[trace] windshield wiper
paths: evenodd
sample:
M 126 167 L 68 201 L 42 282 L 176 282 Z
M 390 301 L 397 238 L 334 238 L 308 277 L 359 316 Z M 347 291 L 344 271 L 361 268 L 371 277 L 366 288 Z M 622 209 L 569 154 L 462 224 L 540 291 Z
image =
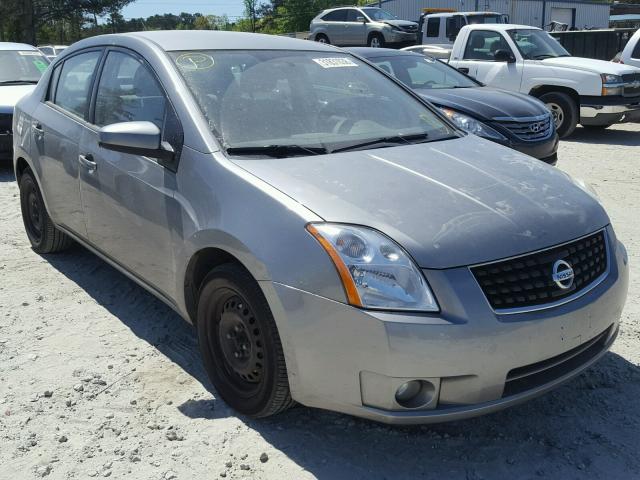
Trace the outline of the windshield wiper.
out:
M 277 158 L 281 158 L 291 156 L 310 154 L 316 155 L 329 153 L 325 147 L 308 147 L 297 145 L 268 145 L 264 146 L 256 145 L 258 146 L 234 147 L 227 147 L 226 152 L 230 155 L 264 155 Z
M 36 80 L 9 80 L 5 81 L 0 81 L 0 85 L 10 85 L 29 84 L 36 84 L 39 82 Z
M 419 133 L 421 134 L 400 135 L 385 137 L 354 144 L 348 146 L 337 148 L 330 151 L 334 153 L 360 149 L 366 147 L 381 144 L 398 144 L 405 143 L 407 144 L 420 143 L 420 141 L 426 141 L 429 137 L 429 133 Z
M 532 57 L 530 58 L 535 59 L 540 59 L 551 58 L 555 58 L 558 56 L 551 54 L 540 54 Z

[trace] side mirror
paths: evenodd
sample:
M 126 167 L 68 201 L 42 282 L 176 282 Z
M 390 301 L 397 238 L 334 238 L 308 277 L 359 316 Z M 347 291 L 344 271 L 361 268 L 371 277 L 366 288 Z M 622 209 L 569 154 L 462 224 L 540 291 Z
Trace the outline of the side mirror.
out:
M 366 20 L 364 16 L 357 16 L 356 19 L 357 22 L 366 23 Z
M 174 153 L 172 148 L 164 142 L 161 143 L 161 131 L 154 123 L 146 121 L 133 121 L 112 124 L 102 127 L 98 132 L 99 146 L 106 149 L 126 153 L 137 155 L 141 155 L 166 161 L 173 159 Z
M 500 49 L 501 50 L 497 50 L 494 54 L 494 60 L 497 62 L 501 62 L 514 63 L 516 62 L 516 58 L 510 50 Z

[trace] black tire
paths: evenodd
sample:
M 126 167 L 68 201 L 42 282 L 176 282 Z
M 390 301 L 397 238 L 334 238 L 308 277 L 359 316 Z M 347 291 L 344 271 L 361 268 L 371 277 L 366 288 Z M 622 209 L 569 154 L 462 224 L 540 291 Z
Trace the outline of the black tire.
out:
M 368 47 L 379 48 L 384 48 L 385 46 L 385 40 L 383 35 L 379 33 L 372 33 L 369 37 L 367 41 L 367 45 Z
M 578 107 L 574 99 L 568 94 L 561 92 L 550 92 L 539 97 L 541 101 L 547 105 L 553 116 L 556 123 L 557 132 L 560 138 L 565 138 L 573 133 L 579 120 Z
M 291 398 L 284 355 L 276 325 L 266 299 L 255 280 L 242 268 L 233 264 L 224 264 L 213 269 L 204 280 L 199 295 L 197 318 L 198 339 L 205 369 L 216 390 L 226 403 L 242 414 L 257 418 L 270 416 L 284 411 L 296 403 Z
M 68 248 L 73 244 L 73 240 L 67 235 L 58 229 L 51 220 L 47 211 L 38 185 L 31 170 L 27 169 L 22 174 L 19 185 L 21 209 L 25 229 L 33 250 L 40 254 L 54 253 L 62 251 Z
M 583 123 L 582 127 L 588 130 L 593 131 L 600 131 L 608 128 L 614 124 L 596 125 L 584 125 Z
M 319 34 L 315 36 L 315 41 L 321 43 L 330 44 L 329 38 L 325 35 L 323 34 Z

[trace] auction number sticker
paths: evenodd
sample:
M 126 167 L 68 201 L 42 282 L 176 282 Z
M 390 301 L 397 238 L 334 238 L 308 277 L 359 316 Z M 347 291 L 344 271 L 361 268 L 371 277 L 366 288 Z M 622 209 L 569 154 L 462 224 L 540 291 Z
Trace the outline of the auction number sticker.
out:
M 194 53 L 192 52 L 183 54 L 176 58 L 176 64 L 184 70 L 206 70 L 214 67 L 215 62 L 212 56 L 201 53 Z
M 346 57 L 337 57 L 335 58 L 315 58 L 312 60 L 321 66 L 321 67 L 326 68 L 355 67 L 359 66 L 350 59 Z
M 42 56 L 42 54 L 38 51 L 18 51 L 18 54 L 22 56 Z

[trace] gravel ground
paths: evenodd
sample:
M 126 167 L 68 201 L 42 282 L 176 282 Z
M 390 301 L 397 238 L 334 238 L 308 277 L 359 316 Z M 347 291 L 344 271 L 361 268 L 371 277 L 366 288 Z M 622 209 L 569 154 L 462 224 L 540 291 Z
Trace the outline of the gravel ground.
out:
M 202 368 L 191 328 L 167 307 L 93 255 L 78 247 L 68 253 L 41 257 L 31 251 L 22 227 L 17 186 L 6 163 L 0 172 L 0 479 L 48 478 L 55 479 L 102 477 L 145 479 L 235 478 L 300 479 L 418 478 L 481 479 L 506 478 L 640 478 L 640 368 L 640 274 L 632 268 L 632 282 L 619 339 L 605 359 L 577 379 L 550 394 L 523 405 L 482 418 L 442 425 L 394 428 L 333 413 L 299 407 L 277 417 L 259 421 L 239 417 L 212 394 Z M 561 143 L 559 167 L 594 184 L 607 208 L 621 240 L 627 244 L 633 266 L 640 264 L 640 125 L 615 127 L 597 134 L 579 129 L 572 139 Z

